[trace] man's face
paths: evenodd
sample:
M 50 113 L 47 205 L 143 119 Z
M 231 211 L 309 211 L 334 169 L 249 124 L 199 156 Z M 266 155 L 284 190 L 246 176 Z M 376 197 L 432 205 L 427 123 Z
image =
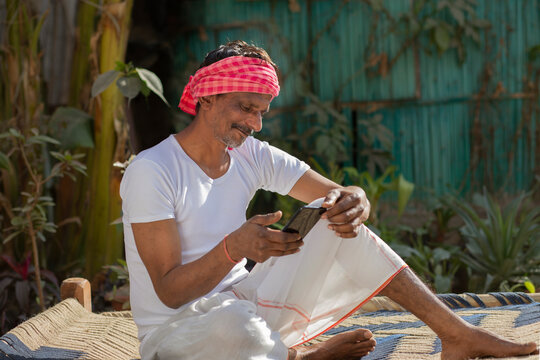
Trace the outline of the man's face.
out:
M 242 92 L 244 93 L 228 93 L 215 96 L 211 109 L 211 119 L 215 138 L 219 140 L 229 147 L 233 148 L 241 146 L 246 138 L 256 132 L 262 131 L 262 117 L 269 110 L 269 106 L 272 98 L 270 94 L 263 94 Z

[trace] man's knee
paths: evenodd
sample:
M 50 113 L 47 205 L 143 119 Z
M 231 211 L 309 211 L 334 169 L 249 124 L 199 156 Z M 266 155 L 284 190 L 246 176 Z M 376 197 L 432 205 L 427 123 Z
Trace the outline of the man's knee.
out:
M 210 333 L 209 335 L 213 335 L 218 338 L 228 338 L 232 343 L 236 343 L 240 346 L 249 346 L 250 342 L 258 343 L 265 337 L 270 337 L 271 331 L 264 320 L 256 314 L 256 307 L 251 303 L 244 300 L 240 300 L 232 302 L 208 315 L 214 318 L 212 322 L 214 325 L 209 329 Z
M 194 359 L 234 359 L 238 358 L 285 359 L 287 355 L 287 349 L 280 339 L 278 332 L 272 332 L 264 320 L 256 314 L 256 306 L 251 302 L 244 300 L 224 300 L 221 306 L 214 306 L 211 302 L 200 304 L 206 307 L 207 312 L 195 318 L 189 318 L 182 322 L 176 324 L 167 337 L 161 344 L 156 358 L 163 359 L 175 359 L 179 358 Z

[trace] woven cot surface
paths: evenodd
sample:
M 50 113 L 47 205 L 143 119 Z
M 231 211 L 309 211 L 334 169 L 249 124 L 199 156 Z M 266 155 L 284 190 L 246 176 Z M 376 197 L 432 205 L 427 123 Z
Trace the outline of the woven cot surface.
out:
M 377 345 L 374 351 L 364 358 L 368 360 L 379 359 L 403 360 L 410 359 L 440 359 L 441 342 L 432 330 L 416 317 L 407 312 L 391 311 L 378 311 L 373 313 L 353 315 L 334 328 L 310 342 L 310 344 L 325 340 L 332 336 L 342 332 L 360 328 L 366 328 L 372 331 L 377 341 Z M 536 342 L 540 347 L 540 302 L 531 304 L 489 308 L 479 308 L 454 310 L 457 314 L 470 323 L 504 336 L 509 339 L 520 342 Z M 519 359 L 540 360 L 539 354 L 525 357 L 513 357 L 505 359 Z
M 3 337 L 4 342 L 11 343 L 13 348 L 25 351 L 32 358 L 49 359 L 100 359 L 119 360 L 139 358 L 137 332 L 136 326 L 129 312 L 95 314 L 87 311 L 74 299 L 68 299 L 16 327 Z M 0 359 L 2 359 L 2 347 L 0 343 Z M 6 357 L 10 359 L 15 357 Z
M 137 330 L 130 313 L 126 312 L 94 314 L 87 311 L 74 299 L 68 299 L 18 326 L 0 339 L 0 360 L 27 359 L 98 359 L 123 360 L 139 358 L 138 347 Z M 425 324 L 409 313 L 397 311 L 378 311 L 373 313 L 354 314 L 339 325 L 313 340 L 311 343 L 322 341 L 336 334 L 362 327 L 370 329 L 374 333 L 378 344 L 375 350 L 363 359 L 440 359 L 441 343 L 432 331 Z M 540 303 L 491 308 L 478 308 L 455 310 L 457 314 L 470 323 L 479 326 L 520 342 L 534 341 L 540 345 Z M 539 359 L 538 355 L 533 356 L 507 359 Z

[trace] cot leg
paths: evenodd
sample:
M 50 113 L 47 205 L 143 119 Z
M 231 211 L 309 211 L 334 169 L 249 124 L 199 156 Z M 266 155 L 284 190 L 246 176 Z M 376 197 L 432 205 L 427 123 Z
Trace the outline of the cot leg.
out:
M 83 278 L 69 278 L 62 281 L 60 292 L 62 300 L 73 297 L 86 309 L 91 312 L 92 311 L 91 292 L 91 286 L 89 281 Z

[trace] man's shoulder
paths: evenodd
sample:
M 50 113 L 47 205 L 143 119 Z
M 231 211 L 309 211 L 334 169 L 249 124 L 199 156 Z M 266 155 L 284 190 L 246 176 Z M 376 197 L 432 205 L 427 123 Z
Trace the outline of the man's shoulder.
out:
M 157 144 L 153 146 L 138 153 L 133 161 L 139 161 L 144 159 L 158 164 L 163 163 L 169 161 L 173 158 L 172 154 L 174 153 L 174 144 L 171 140 L 171 136 L 169 136 Z
M 248 153 L 258 152 L 265 148 L 269 146 L 268 142 L 254 138 L 253 136 L 248 136 L 250 137 L 247 137 L 244 143 L 241 147 L 238 148 L 239 152 L 243 152 Z
M 128 166 L 127 170 L 132 169 L 136 168 L 140 169 L 139 171 L 157 171 L 161 172 L 161 170 L 169 169 L 174 161 L 174 144 L 171 140 L 171 135 L 159 143 L 138 153 Z

